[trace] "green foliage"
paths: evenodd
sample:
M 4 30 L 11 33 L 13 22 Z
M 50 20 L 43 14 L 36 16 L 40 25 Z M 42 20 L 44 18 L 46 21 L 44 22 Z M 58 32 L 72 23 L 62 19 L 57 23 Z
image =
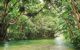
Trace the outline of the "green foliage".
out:
M 8 21 L 9 27 L 7 29 L 7 34 L 8 32 L 7 37 L 9 40 L 14 40 L 17 39 L 15 40 L 24 39 L 32 39 L 47 38 L 54 38 L 55 31 L 56 33 L 58 28 L 58 31 L 59 29 L 59 28 L 62 29 L 59 27 L 58 27 L 59 25 L 59 20 L 60 20 L 56 15 L 55 13 L 54 15 L 53 9 L 50 10 L 45 8 L 44 5 L 45 7 L 44 2 L 43 4 L 39 2 L 41 1 L 34 1 L 36 0 L 31 1 L 27 0 L 24 1 L 24 0 L 21 1 L 11 0 L 9 4 L 10 4 L 8 7 L 7 12 L 8 10 L 8 15 L 5 17 L 6 21 L 7 23 Z M 23 13 L 22 15 L 23 11 L 25 13 L 29 13 L 27 12 L 31 13 L 35 12 L 41 9 L 43 7 L 44 7 L 42 11 L 43 12 L 41 12 L 36 16 L 33 18 L 28 18 L 28 16 L 25 16 Z M 21 6 L 23 7 L 20 7 Z
M 80 12 L 80 4 L 77 5 L 78 9 L 79 14 Z
M 77 22 L 75 17 L 73 13 L 72 12 L 71 5 L 70 4 L 66 4 L 69 6 L 66 6 L 66 11 L 67 12 L 63 13 L 63 18 L 65 22 L 64 26 L 63 24 L 64 28 L 63 26 L 64 32 L 63 30 L 65 38 L 70 42 L 73 44 L 74 48 L 75 48 L 79 49 L 80 47 L 80 33 L 79 35 L 80 32 L 78 28 L 77 27 L 77 23 L 76 25 Z M 79 6 L 77 4 L 78 10 L 79 12 Z
M 4 34 L 5 32 L 6 34 L 6 38 L 9 40 L 13 40 L 28 39 L 34 39 L 49 38 L 54 38 L 55 34 L 59 33 L 63 33 L 66 39 L 70 40 L 73 45 L 78 47 L 79 49 L 80 47 L 80 43 L 79 45 L 80 40 L 80 36 L 79 32 L 80 33 L 78 28 L 77 27 L 77 22 L 78 22 L 75 17 L 75 16 L 72 11 L 73 11 L 70 3 L 69 2 L 71 1 L 63 0 L 53 0 L 55 1 L 49 0 L 42 0 L 44 1 L 36 0 L 6 0 L 5 2 L 2 0 L 0 0 L 0 24 L 4 24 L 0 26 L 0 28 L 3 28 L 0 31 L 0 33 Z M 74 2 L 78 5 L 76 5 L 77 6 L 76 8 L 80 14 L 80 5 L 79 3 L 77 4 L 77 2 Z M 28 13 L 30 16 L 27 15 Z M 36 16 L 35 14 L 36 11 Z M 30 15 L 35 15 L 33 16 Z

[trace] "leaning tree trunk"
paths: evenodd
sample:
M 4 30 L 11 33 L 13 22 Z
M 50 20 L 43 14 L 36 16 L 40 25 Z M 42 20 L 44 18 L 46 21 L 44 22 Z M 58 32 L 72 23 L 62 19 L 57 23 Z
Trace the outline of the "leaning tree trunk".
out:
M 74 0 L 70 0 L 71 7 L 73 14 L 75 17 L 77 24 L 78 29 L 80 30 L 80 13 L 78 11 L 77 5 Z
M 6 38 L 7 30 L 8 26 L 9 26 L 8 22 L 7 22 L 5 17 L 8 15 L 2 15 L 4 16 L 1 21 L 0 24 L 0 41 L 2 41 L 6 39 L 7 37 Z
M 0 38 L 1 42 L 3 40 L 5 40 L 6 36 L 6 34 L 7 28 L 5 23 L 0 23 Z
M 0 41 L 1 41 L 5 40 L 7 31 L 8 26 L 8 22 L 6 18 L 8 13 L 6 13 L 6 9 L 1 12 L 3 13 L 0 13 L 1 20 L 0 21 Z
M 7 0 L 3 0 L 3 6 L 2 4 L 3 8 L 0 13 L 0 41 L 2 41 L 6 39 L 6 35 L 8 26 L 8 22 L 7 22 L 6 18 L 8 14 L 8 10 L 7 12 L 8 8 L 8 3 L 10 3 L 5 1 Z

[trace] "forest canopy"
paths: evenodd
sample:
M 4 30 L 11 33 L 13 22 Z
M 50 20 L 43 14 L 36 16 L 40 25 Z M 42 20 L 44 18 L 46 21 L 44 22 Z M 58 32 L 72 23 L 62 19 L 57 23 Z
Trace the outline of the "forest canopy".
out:
M 6 40 L 4 39 L 11 40 L 15 40 L 30 39 L 42 39 L 49 38 L 51 39 L 56 37 L 55 35 L 59 34 L 63 34 L 65 37 L 65 39 L 67 39 L 75 46 L 80 47 L 80 33 L 79 35 L 80 31 L 80 1 L 78 0 L 0 0 L 0 40 Z

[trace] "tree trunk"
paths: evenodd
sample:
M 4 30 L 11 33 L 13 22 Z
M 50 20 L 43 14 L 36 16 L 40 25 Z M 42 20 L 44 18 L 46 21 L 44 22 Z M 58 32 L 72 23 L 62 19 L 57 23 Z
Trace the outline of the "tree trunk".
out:
M 74 0 L 70 0 L 71 7 L 72 11 L 74 14 L 73 14 L 75 17 L 77 24 L 78 29 L 80 30 L 80 13 L 78 11 L 77 5 L 76 5 Z
M 7 27 L 8 26 L 4 23 L 0 23 L 0 41 L 2 41 L 6 39 Z

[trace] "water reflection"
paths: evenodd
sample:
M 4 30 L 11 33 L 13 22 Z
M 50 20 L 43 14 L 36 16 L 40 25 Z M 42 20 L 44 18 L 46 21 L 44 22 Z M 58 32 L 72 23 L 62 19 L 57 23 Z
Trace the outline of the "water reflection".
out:
M 9 45 L 8 42 L 5 42 L 4 46 L 4 50 L 8 50 Z
M 35 45 L 36 44 L 32 45 L 26 44 L 24 45 L 25 42 L 23 41 L 24 42 L 20 45 L 14 45 L 10 46 L 9 43 L 10 42 L 5 42 L 4 47 L 4 49 L 2 50 L 74 50 L 71 48 L 69 48 L 64 45 L 64 39 L 63 35 L 61 35 L 57 37 L 53 40 L 50 41 L 53 43 L 52 41 L 56 42 L 54 43 L 56 44 L 49 44 L 41 45 L 43 44 Z M 48 41 L 44 40 L 44 41 L 46 41 L 41 43 L 46 43 Z M 32 42 L 33 44 L 33 40 L 31 40 Z M 38 42 L 36 42 L 36 43 L 40 43 Z M 36 41 L 38 41 L 37 39 Z M 40 41 L 41 41 L 41 40 L 40 39 Z M 43 40 L 42 39 L 42 41 L 43 41 Z M 27 41 L 26 42 L 27 44 Z M 1 47 L 0 49 L 1 50 Z M 35 42 L 34 42 L 34 43 L 35 43 Z
M 63 39 L 64 39 L 63 35 L 60 35 L 54 39 L 56 45 L 60 46 L 64 45 L 64 43 Z
M 54 50 L 73 50 L 75 49 L 68 47 L 70 46 L 66 46 L 64 40 L 64 36 L 61 34 L 54 39 L 55 45 Z

